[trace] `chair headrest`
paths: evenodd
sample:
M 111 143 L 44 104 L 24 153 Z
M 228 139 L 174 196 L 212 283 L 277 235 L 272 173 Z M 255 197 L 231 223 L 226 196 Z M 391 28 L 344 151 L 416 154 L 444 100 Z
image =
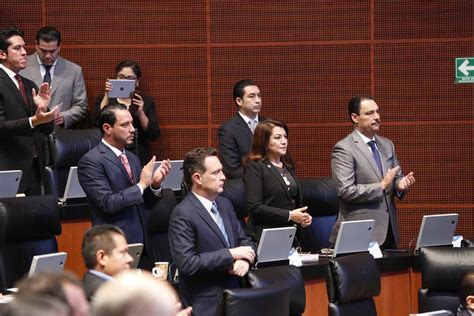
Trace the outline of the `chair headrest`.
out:
M 336 190 L 336 184 L 332 178 L 325 178 L 321 179 L 301 179 L 300 184 L 303 196 L 303 204 L 308 206 L 312 214 L 317 214 L 318 216 L 331 215 L 337 215 L 339 210 L 339 203 Z
M 102 137 L 99 129 L 85 129 L 81 130 L 58 130 L 50 137 L 51 155 L 52 161 L 49 163 L 56 169 L 68 169 L 72 166 L 77 166 L 78 162 L 82 157 L 85 154 L 99 143 Z
M 380 294 L 381 284 L 379 270 L 373 257 L 368 253 L 360 253 L 346 256 L 329 260 L 327 267 L 326 281 L 329 301 L 343 304 L 355 301 L 374 297 Z
M 474 270 L 474 248 L 431 247 L 427 247 L 420 250 L 420 257 L 422 280 L 422 287 L 432 290 L 457 291 L 463 277 L 468 271 Z
M 33 239 L 50 238 L 61 234 L 60 211 L 55 197 L 50 195 L 43 196 L 29 196 L 21 198 L 4 198 L 0 199 L 0 204 L 3 205 L 7 222 L 5 234 L 5 239 L 10 241 L 17 240 L 26 240 Z

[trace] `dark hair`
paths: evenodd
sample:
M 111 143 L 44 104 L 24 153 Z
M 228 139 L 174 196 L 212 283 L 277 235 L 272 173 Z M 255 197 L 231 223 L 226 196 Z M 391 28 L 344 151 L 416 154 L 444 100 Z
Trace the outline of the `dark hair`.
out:
M 244 95 L 244 91 L 245 87 L 250 86 L 257 86 L 256 82 L 254 80 L 246 79 L 245 80 L 241 80 L 234 85 L 233 92 L 233 98 L 234 102 L 237 98 L 241 98 L 242 99 Z
M 41 40 L 48 43 L 55 41 L 57 41 L 58 47 L 61 43 L 61 34 L 55 27 L 51 26 L 45 26 L 38 30 L 37 34 L 36 35 L 36 41 L 38 45 L 40 40 Z
M 115 71 L 116 75 L 124 68 L 130 67 L 138 79 L 141 78 L 142 74 L 142 72 L 138 64 L 138 63 L 133 60 L 124 60 L 120 62 L 119 62 L 115 68 Z
M 458 290 L 460 304 L 461 303 L 465 308 L 466 306 L 466 300 L 468 296 L 474 295 L 474 271 L 468 271 L 464 276 L 459 287 L 459 292 Z
M 109 254 L 115 249 L 116 245 L 113 239 L 113 235 L 120 235 L 125 238 L 124 232 L 118 227 L 114 225 L 106 224 L 91 227 L 85 234 L 83 239 L 82 246 L 82 253 L 83 259 L 85 264 L 88 269 L 94 269 L 97 264 L 96 258 L 96 254 L 99 250 L 103 250 L 107 254 Z
M 199 147 L 193 149 L 186 153 L 185 158 L 183 164 L 183 180 L 188 189 L 191 189 L 193 184 L 192 179 L 192 175 L 197 172 L 205 173 L 206 169 L 204 165 L 204 162 L 207 157 L 213 156 L 217 156 L 217 149 L 210 147 Z
M 11 37 L 16 36 L 24 37 L 24 32 L 21 30 L 17 28 L 11 27 L 12 28 L 5 29 L 1 31 L 0 32 L 0 50 L 5 51 L 3 52 L 7 53 L 8 48 L 11 44 L 9 40 Z
M 244 165 L 250 161 L 258 161 L 263 160 L 267 158 L 267 152 L 268 144 L 274 128 L 279 127 L 283 128 L 288 136 L 288 126 L 284 123 L 277 120 L 267 119 L 256 126 L 253 136 L 252 144 L 251 149 L 249 153 L 244 159 Z M 291 157 L 288 152 L 281 158 L 281 159 L 284 164 L 291 169 L 294 169 L 294 163 Z
M 17 284 L 18 291 L 15 299 L 18 298 L 33 296 L 42 296 L 46 298 L 49 297 L 55 298 L 64 303 L 71 309 L 64 288 L 65 282 L 82 288 L 82 283 L 75 275 L 70 272 L 58 272 L 42 271 L 30 277 L 26 277 L 19 281 Z
M 97 120 L 96 125 L 100 130 L 102 134 L 104 134 L 103 127 L 103 125 L 107 123 L 108 124 L 112 126 L 116 123 L 116 117 L 115 112 L 118 110 L 128 110 L 126 106 L 122 104 L 116 103 L 111 103 L 113 104 L 106 105 L 99 113 Z
M 356 96 L 352 98 L 351 98 L 348 104 L 348 111 L 349 117 L 351 122 L 354 123 L 354 122 L 352 119 L 352 113 L 359 115 L 360 115 L 360 105 L 362 101 L 369 100 L 375 100 L 370 96 Z

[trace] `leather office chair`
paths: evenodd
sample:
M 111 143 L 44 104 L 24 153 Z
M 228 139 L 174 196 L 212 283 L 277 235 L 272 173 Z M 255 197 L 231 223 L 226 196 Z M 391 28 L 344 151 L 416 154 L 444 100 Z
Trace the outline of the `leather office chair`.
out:
M 300 183 L 303 196 L 303 205 L 308 206 L 308 211 L 313 217 L 313 222 L 311 226 L 299 232 L 298 238 L 303 251 L 312 252 L 316 252 L 325 247 L 329 247 L 329 239 L 332 229 L 337 217 L 339 209 L 339 203 L 336 190 L 336 185 L 333 179 L 329 178 L 321 179 L 301 179 Z
M 5 281 L 6 288 L 13 287 L 15 282 L 24 276 L 29 270 L 33 256 L 43 254 L 57 252 L 58 248 L 56 236 L 61 234 L 60 212 L 58 208 L 55 196 L 29 196 L 22 198 L 6 198 L 0 199 L 0 203 L 3 207 L 6 219 L 5 238 L 3 250 L 0 254 L 2 257 Z
M 369 253 L 362 253 L 342 257 L 329 260 L 327 267 L 326 282 L 327 290 L 329 301 L 328 311 L 330 316 L 361 315 L 368 316 L 377 315 L 376 306 L 372 297 L 380 295 L 381 284 L 379 271 L 374 259 Z
M 272 287 L 278 284 L 285 284 L 289 289 L 290 302 L 289 309 L 289 315 L 293 316 L 300 315 L 304 312 L 306 304 L 306 295 L 303 278 L 300 269 L 290 265 L 280 266 L 264 268 L 260 268 L 255 270 L 250 270 L 248 274 L 248 281 L 252 288 Z
M 234 289 L 230 290 L 230 289 L 225 290 L 219 306 L 217 316 L 266 316 L 287 316 L 289 308 L 289 294 L 287 286 L 277 285 L 271 287 Z
M 70 167 L 77 166 L 78 162 L 82 157 L 85 154 L 99 143 L 102 137 L 101 132 L 97 129 L 71 130 L 58 130 L 49 136 L 49 147 L 50 151 L 48 160 L 46 164 L 44 181 L 45 185 L 45 193 L 59 197 L 63 196 L 65 187 L 67 180 Z
M 418 292 L 419 312 L 427 312 L 437 310 L 449 310 L 455 315 L 458 307 L 460 304 L 458 296 L 458 288 L 465 273 L 474 270 L 474 248 L 429 247 L 420 249 L 420 262 L 422 282 L 422 287 Z

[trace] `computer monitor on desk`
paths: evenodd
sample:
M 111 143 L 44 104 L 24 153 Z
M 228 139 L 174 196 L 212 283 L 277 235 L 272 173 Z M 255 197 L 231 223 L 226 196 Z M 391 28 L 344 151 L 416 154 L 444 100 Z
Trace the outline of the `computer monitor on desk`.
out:
M 22 170 L 5 170 L 0 172 L 0 198 L 4 198 L 15 197 L 18 191 L 20 182 L 22 177 Z
M 63 197 L 59 199 L 59 204 L 63 204 L 71 202 L 85 202 L 86 195 L 81 185 L 80 184 L 78 179 L 77 166 L 70 167 L 70 168 L 65 188 Z
M 260 268 L 264 267 L 280 265 L 287 265 L 289 262 L 289 255 L 296 232 L 296 227 L 292 226 L 284 227 L 263 229 L 257 250 L 257 261 L 256 266 Z

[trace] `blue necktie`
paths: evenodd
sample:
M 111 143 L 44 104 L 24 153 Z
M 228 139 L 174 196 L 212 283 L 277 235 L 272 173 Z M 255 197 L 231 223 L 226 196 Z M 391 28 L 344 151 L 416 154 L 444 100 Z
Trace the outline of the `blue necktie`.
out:
M 228 247 L 230 247 L 229 241 L 228 238 L 223 221 L 223 220 L 217 208 L 217 206 L 215 202 L 212 203 L 211 211 L 214 215 L 215 220 L 225 239 Z
M 383 175 L 382 165 L 380 155 L 378 149 L 377 151 L 376 142 L 373 140 L 372 140 L 368 142 L 369 147 L 370 146 L 373 158 L 379 169 L 382 175 Z

